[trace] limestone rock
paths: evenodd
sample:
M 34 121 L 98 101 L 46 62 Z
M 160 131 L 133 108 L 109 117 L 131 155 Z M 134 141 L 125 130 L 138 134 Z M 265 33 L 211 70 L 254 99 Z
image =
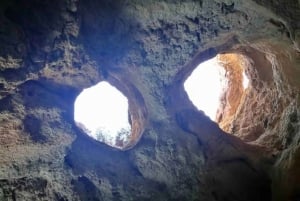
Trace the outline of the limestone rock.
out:
M 59 201 L 76 200 L 109 200 L 202 201 L 232 200 L 247 201 L 275 201 L 298 200 L 300 186 L 299 161 L 300 112 L 299 107 L 300 71 L 299 48 L 300 16 L 299 1 L 290 0 L 286 1 L 186 0 L 111 1 L 107 0 L 43 0 L 1 0 L 0 6 L 0 200 L 55 200 Z M 76 97 L 82 89 L 103 80 L 111 82 L 128 97 L 137 132 L 132 138 L 132 145 L 125 150 L 119 150 L 89 139 L 73 121 L 73 105 Z M 183 88 L 183 83 L 199 63 L 222 53 L 239 54 L 244 58 L 243 66 L 250 80 L 249 88 L 240 100 L 227 98 L 235 103 L 233 109 L 227 112 L 226 132 L 193 106 Z

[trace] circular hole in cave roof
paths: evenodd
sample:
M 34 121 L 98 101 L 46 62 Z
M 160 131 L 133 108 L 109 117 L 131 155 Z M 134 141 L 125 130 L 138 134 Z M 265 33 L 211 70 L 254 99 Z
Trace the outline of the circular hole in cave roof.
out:
M 222 62 L 220 59 L 220 55 L 217 56 L 204 62 L 199 64 L 193 71 L 184 83 L 184 88 L 187 93 L 189 98 L 194 105 L 198 109 L 203 111 L 211 120 L 216 121 L 217 113 L 221 106 L 221 98 L 229 87 L 229 82 L 227 73 L 231 73 L 224 67 L 224 58 Z M 243 79 L 241 84 L 243 85 L 243 89 L 247 89 L 249 81 L 245 74 L 244 70 L 242 76 Z
M 126 146 L 129 142 L 130 137 L 131 133 L 131 126 L 129 122 L 128 116 L 128 101 L 127 97 L 120 92 L 117 88 L 109 84 L 108 82 L 102 81 L 96 85 L 89 88 L 85 89 L 80 93 L 76 99 L 74 106 L 74 119 L 76 123 L 85 133 L 91 137 L 96 140 L 107 144 L 113 147 L 119 148 L 121 149 Z

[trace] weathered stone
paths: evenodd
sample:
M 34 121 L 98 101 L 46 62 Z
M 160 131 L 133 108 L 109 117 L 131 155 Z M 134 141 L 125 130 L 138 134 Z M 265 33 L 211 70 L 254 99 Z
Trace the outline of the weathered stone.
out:
M 299 36 L 300 30 L 299 1 L 291 0 L 257 1 L 217 0 L 213 1 L 205 0 L 150 0 L 146 1 L 72 0 L 24 0 L 16 1 L 2 0 L 0 6 L 0 200 L 106 200 L 179 200 L 199 200 L 282 201 L 299 199 L 300 179 L 299 169 L 300 137 L 299 109 L 300 99 Z M 73 103 L 81 90 L 103 80 L 111 82 L 128 97 L 132 124 L 136 131 L 132 137 L 132 143 L 122 151 L 88 138 L 75 124 L 73 118 Z M 250 80 L 249 87 L 241 98 L 228 96 L 226 104 L 234 103 L 230 109 L 224 109 L 223 117 L 226 133 L 200 111 L 193 106 L 183 88 L 183 83 L 199 63 L 222 53 L 239 55 L 245 59 L 241 64 Z M 229 94 L 234 94 L 238 87 L 231 86 Z

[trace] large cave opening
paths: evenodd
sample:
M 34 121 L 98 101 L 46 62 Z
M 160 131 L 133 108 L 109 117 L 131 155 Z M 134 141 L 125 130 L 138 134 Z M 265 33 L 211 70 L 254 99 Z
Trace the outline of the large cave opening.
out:
M 184 87 L 190 100 L 197 109 L 201 110 L 212 120 L 218 123 L 221 128 L 223 128 L 224 122 L 230 119 L 232 120 L 231 116 L 236 112 L 247 89 L 249 84 L 249 80 L 246 74 L 246 69 L 244 66 L 244 62 L 245 58 L 241 55 L 232 53 L 232 54 L 226 53 L 228 54 L 220 54 L 198 65 L 184 83 Z M 227 130 L 224 126 L 225 131 Z
M 121 148 L 129 142 L 131 133 L 131 126 L 129 121 L 128 108 L 128 100 L 126 96 L 115 87 L 105 81 L 103 81 L 89 88 L 84 89 L 78 96 L 75 101 L 74 106 L 74 119 L 76 123 L 85 133 L 91 137 L 96 140 L 117 148 Z
M 216 118 L 217 111 L 219 107 L 220 103 L 220 98 L 221 94 L 225 89 L 227 84 L 227 80 L 225 76 L 225 70 L 219 62 L 218 57 L 215 57 L 200 64 L 199 64 L 189 77 L 187 79 L 184 84 L 184 87 L 190 99 L 195 106 L 200 110 L 204 111 L 206 115 L 210 117 L 211 120 L 215 120 Z

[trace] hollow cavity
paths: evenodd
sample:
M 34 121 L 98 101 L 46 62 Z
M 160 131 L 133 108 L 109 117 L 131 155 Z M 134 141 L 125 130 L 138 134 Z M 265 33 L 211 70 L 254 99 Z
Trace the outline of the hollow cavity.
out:
M 237 57 L 233 54 L 225 54 L 223 55 L 219 55 L 198 65 L 184 83 L 184 87 L 191 101 L 198 109 L 203 111 L 211 120 L 216 121 L 219 115 L 218 114 L 224 106 L 224 98 L 226 102 L 227 100 L 226 95 L 228 94 L 228 90 L 231 90 L 233 87 L 229 85 L 239 85 L 242 87 L 234 87 L 243 90 L 248 87 L 249 81 L 243 69 L 241 70 L 234 66 L 232 62 L 228 62 L 228 58 Z M 236 94 L 240 98 L 242 92 L 239 90 Z M 237 76 L 234 74 L 239 74 Z
M 200 110 L 204 111 L 206 115 L 208 115 L 213 121 L 216 116 L 217 110 L 220 104 L 220 95 L 226 86 L 225 69 L 221 66 L 216 57 L 206 61 L 198 65 L 192 73 L 185 82 L 184 87 L 190 99 L 195 106 Z
M 109 145 L 114 147 L 121 148 L 128 142 L 131 134 L 131 126 L 128 120 L 128 99 L 116 88 L 107 82 L 103 81 L 96 85 L 89 88 L 83 90 L 78 96 L 74 104 L 74 119 L 77 125 L 88 135 L 98 141 L 103 142 Z

